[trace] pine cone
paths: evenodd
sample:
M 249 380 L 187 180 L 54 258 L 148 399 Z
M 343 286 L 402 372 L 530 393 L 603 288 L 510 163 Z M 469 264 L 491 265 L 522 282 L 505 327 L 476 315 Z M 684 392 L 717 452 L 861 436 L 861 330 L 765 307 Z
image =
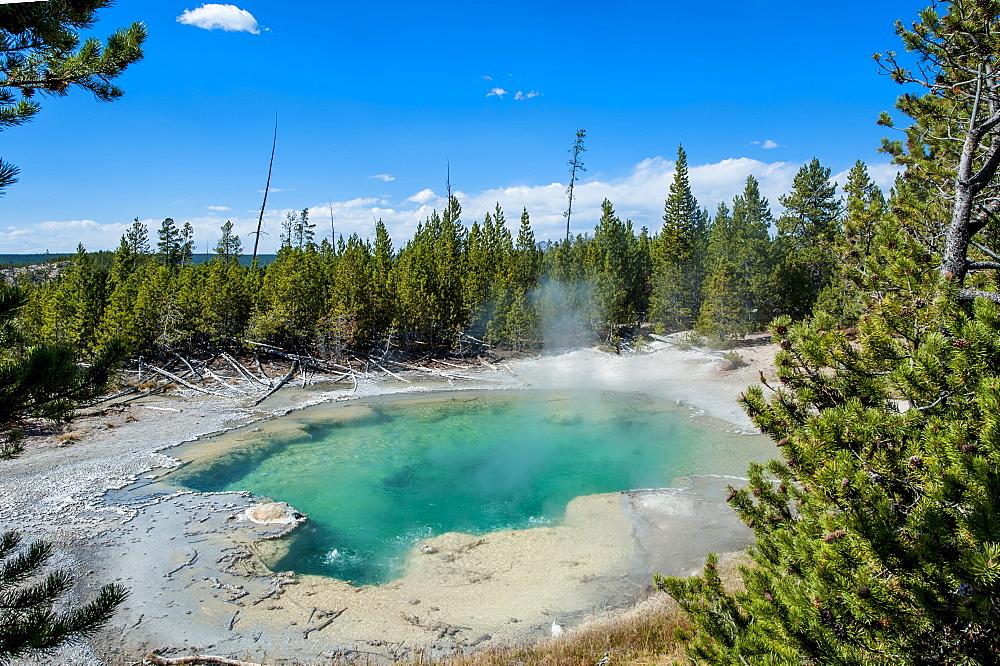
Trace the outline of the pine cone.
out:
M 830 543 L 834 542 L 843 537 L 847 534 L 845 530 L 836 530 L 829 533 L 822 539 L 826 543 Z

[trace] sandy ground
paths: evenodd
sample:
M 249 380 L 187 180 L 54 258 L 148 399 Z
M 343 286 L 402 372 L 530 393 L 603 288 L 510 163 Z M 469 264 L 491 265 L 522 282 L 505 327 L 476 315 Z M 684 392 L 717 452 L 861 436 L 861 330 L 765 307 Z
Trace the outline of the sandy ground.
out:
M 550 633 L 553 622 L 568 627 L 647 596 L 652 573 L 685 574 L 698 569 L 706 553 L 741 550 L 751 536 L 723 502 L 728 479 L 692 478 L 683 487 L 580 497 L 572 502 L 561 525 L 475 536 L 450 532 L 425 541 L 412 551 L 403 578 L 382 586 L 354 587 L 341 581 L 266 571 L 258 557 L 268 549 L 281 547 L 278 537 L 287 526 L 259 526 L 233 519 L 256 500 L 247 493 L 198 494 L 174 491 L 154 479 L 177 464 L 167 449 L 196 437 L 237 427 L 311 403 L 389 393 L 464 388 L 585 388 L 641 392 L 698 409 L 693 413 L 750 433 L 751 427 L 734 399 L 770 367 L 774 347 L 763 345 L 739 349 L 748 366 L 728 371 L 719 355 L 657 342 L 643 355 L 617 356 L 591 349 L 518 361 L 497 369 L 483 368 L 461 386 L 439 381 L 363 382 L 357 387 L 283 390 L 254 410 L 223 399 L 157 398 L 89 415 L 75 422 L 72 433 L 34 440 L 22 456 L 0 464 L 0 517 L 6 526 L 59 544 L 59 564 L 78 573 L 77 596 L 88 597 L 103 583 L 119 581 L 132 591 L 108 628 L 93 641 L 61 652 L 52 664 L 133 663 L 149 649 L 168 655 L 211 653 L 257 661 L 322 663 L 331 657 L 378 656 L 407 660 L 416 650 L 438 654 L 500 640 L 519 640 Z

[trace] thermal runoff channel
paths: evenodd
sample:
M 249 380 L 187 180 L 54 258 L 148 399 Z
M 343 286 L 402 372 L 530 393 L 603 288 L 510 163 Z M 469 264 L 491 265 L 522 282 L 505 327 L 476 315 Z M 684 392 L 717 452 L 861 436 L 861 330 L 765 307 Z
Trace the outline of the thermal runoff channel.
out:
M 503 529 L 518 529 L 558 522 L 570 500 L 577 496 L 631 489 L 668 486 L 679 476 L 697 474 L 741 474 L 754 454 L 766 455 L 767 439 L 730 433 L 692 421 L 690 410 L 666 407 L 644 396 L 612 394 L 519 393 L 458 395 L 446 399 L 375 402 L 353 410 L 351 418 L 336 418 L 337 405 L 319 406 L 273 422 L 257 432 L 235 433 L 232 446 L 206 443 L 215 453 L 197 458 L 175 479 L 185 486 L 200 491 L 243 490 L 287 502 L 310 517 L 289 539 L 289 547 L 278 561 L 268 563 L 273 569 L 331 576 L 361 584 L 384 583 L 401 575 L 406 553 L 420 539 L 452 531 L 480 534 Z

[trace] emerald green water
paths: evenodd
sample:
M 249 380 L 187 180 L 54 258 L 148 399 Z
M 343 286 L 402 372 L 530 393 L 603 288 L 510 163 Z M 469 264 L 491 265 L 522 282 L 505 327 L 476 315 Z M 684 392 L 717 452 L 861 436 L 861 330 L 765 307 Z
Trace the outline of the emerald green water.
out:
M 229 443 L 189 446 L 191 462 L 173 480 L 198 491 L 243 490 L 287 502 L 310 518 L 292 534 L 286 556 L 269 564 L 273 569 L 331 576 L 363 584 L 387 582 L 400 575 L 405 553 L 417 540 L 450 531 L 476 533 L 529 527 L 558 522 L 571 498 L 628 489 L 669 486 L 678 476 L 697 474 L 744 474 L 747 462 L 767 450 L 766 438 L 731 434 L 691 421 L 688 410 L 670 409 L 644 396 L 613 394 L 577 395 L 519 392 L 415 402 L 387 399 L 363 406 L 321 405 L 278 420 L 259 432 L 238 431 L 229 435 Z

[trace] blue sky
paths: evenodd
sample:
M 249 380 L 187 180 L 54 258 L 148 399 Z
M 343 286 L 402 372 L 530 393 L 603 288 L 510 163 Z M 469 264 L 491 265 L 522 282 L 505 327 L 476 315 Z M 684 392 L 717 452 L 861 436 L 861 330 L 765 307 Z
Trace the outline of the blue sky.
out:
M 575 231 L 592 229 L 604 196 L 637 225 L 658 229 L 678 143 L 687 150 L 695 195 L 711 210 L 740 191 L 747 174 L 755 174 L 775 209 L 800 165 L 814 156 L 840 174 L 861 158 L 886 187 L 894 173 L 876 149 L 885 130 L 874 124 L 879 111 L 890 109 L 901 88 L 877 72 L 872 53 L 900 47 L 892 24 L 913 19 L 926 2 L 880 1 L 608 2 L 312 2 L 239 1 L 230 7 L 173 0 L 122 1 L 101 13 L 96 35 L 142 20 L 149 30 L 145 57 L 119 79 L 127 95 L 113 104 L 98 103 L 85 91 L 46 100 L 34 122 L 2 133 L 0 156 L 22 168 L 21 179 L 0 201 L 0 253 L 73 250 L 79 241 L 91 249 L 113 249 L 132 218 L 147 220 L 153 234 L 164 216 L 193 223 L 199 251 L 214 245 L 220 225 L 230 218 L 248 247 L 261 203 L 275 113 L 279 114 L 278 144 L 261 248 L 271 250 L 278 244 L 278 224 L 288 210 L 309 208 L 321 231 L 329 231 L 331 201 L 338 232 L 370 235 L 377 216 L 384 220 L 397 242 L 410 236 L 415 225 L 443 202 L 447 163 L 468 224 L 500 201 L 513 224 L 526 205 L 539 239 L 560 237 L 569 152 L 577 129 L 587 129 L 585 164 L 573 218 Z

